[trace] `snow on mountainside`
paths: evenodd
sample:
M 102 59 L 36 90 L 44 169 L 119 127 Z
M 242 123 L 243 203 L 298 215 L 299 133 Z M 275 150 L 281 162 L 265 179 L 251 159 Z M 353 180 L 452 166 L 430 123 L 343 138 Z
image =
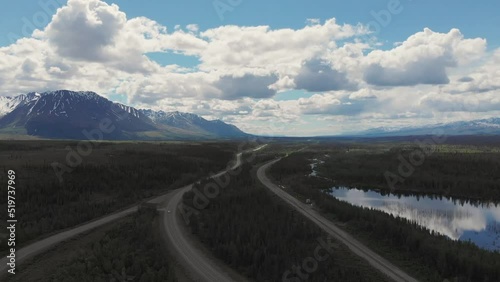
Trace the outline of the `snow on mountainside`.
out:
M 203 119 L 203 118 L 195 114 L 179 112 L 179 111 L 170 112 L 149 110 L 150 109 L 141 109 L 140 111 L 147 115 L 153 120 L 159 121 L 167 119 L 174 119 L 195 120 L 199 120 Z
M 50 92 L 40 93 L 34 92 L 13 97 L 0 97 L 0 116 L 4 116 L 14 110 L 19 106 L 30 105 L 30 109 L 29 114 L 31 114 L 35 108 L 38 114 L 43 114 L 47 113 L 56 115 L 60 114 L 64 115 L 66 113 L 66 109 L 71 108 L 71 104 L 87 101 L 103 102 L 104 98 L 92 92 L 74 92 L 61 90 Z M 43 98 L 48 98 L 55 103 L 48 105 L 46 99 L 40 99 Z M 44 101 L 40 105 L 38 101 Z
M 138 118 L 141 116 L 141 112 L 138 110 L 132 107 L 117 103 L 115 103 L 118 107 L 119 108 L 123 110 L 129 114 L 135 117 L 139 117 Z
M 12 109 L 10 105 L 9 104 L 11 103 L 12 99 L 11 97 L 0 97 L 0 117 L 1 117 L 12 111 Z
M 199 116 L 194 114 L 185 113 L 177 112 L 179 111 L 173 112 L 156 111 L 150 110 L 139 110 L 144 114 L 150 118 L 150 119 L 156 123 L 167 123 L 171 125 L 176 125 L 182 127 L 187 127 L 196 123 L 207 121 Z
M 150 110 L 138 110 L 132 107 L 113 102 L 93 92 L 59 90 L 50 92 L 38 93 L 34 92 L 14 97 L 0 97 L 0 135 L 2 131 L 10 132 L 18 132 L 21 127 L 25 129 L 26 134 L 48 138 L 57 138 L 80 139 L 84 138 L 81 132 L 99 128 L 99 122 L 105 119 L 110 119 L 115 129 L 107 138 L 112 139 L 163 139 L 240 137 L 247 135 L 235 127 L 218 121 L 208 121 L 197 115 L 177 112 L 167 113 L 161 111 L 157 112 Z
M 17 106 L 22 105 L 32 100 L 40 98 L 40 94 L 36 93 L 29 93 L 31 94 L 24 95 L 24 94 L 14 97 L 0 97 L 0 118 L 13 111 Z
M 227 124 L 219 120 L 209 121 L 199 116 L 194 114 L 178 112 L 179 111 L 170 112 L 147 110 L 139 110 L 145 115 L 151 119 L 156 124 L 161 124 L 188 130 L 203 131 L 209 134 L 228 137 L 234 137 L 247 135 L 235 126 Z
M 376 128 L 365 131 L 356 135 L 369 136 L 399 136 L 422 135 L 431 135 L 438 131 L 443 132 L 447 135 L 500 135 L 500 118 L 491 118 L 487 119 L 468 121 L 461 121 L 455 122 L 421 126 L 417 126 L 397 128 Z

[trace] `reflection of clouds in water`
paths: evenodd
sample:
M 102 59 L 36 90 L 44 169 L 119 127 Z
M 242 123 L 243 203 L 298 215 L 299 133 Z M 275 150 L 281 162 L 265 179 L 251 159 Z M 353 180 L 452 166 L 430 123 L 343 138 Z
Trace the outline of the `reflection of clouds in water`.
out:
M 339 199 L 350 203 L 354 205 L 366 207 L 382 211 L 392 215 L 401 217 L 409 220 L 436 232 L 447 236 L 455 240 L 459 240 L 465 231 L 474 231 L 478 232 L 485 231 L 488 225 L 488 217 L 496 221 L 500 221 L 500 207 L 491 206 L 477 207 L 468 203 L 460 204 L 447 199 L 432 199 L 425 197 L 420 197 L 419 201 L 416 196 L 403 196 L 399 197 L 393 195 L 383 196 L 376 192 L 371 191 L 365 192 L 361 190 L 353 189 L 340 189 L 338 190 L 332 190 L 331 194 Z
M 480 232 L 479 231 L 485 230 L 488 223 L 487 216 L 488 211 L 481 208 L 472 206 L 469 204 L 464 204 L 464 206 L 456 205 L 455 207 L 458 211 L 463 210 L 469 213 L 470 216 L 463 218 L 453 218 L 453 223 L 452 221 L 453 226 L 463 232 L 467 230 Z
M 490 208 L 491 214 L 494 220 L 498 222 L 500 222 L 500 206 L 491 206 Z
M 380 207 L 373 207 L 390 214 L 404 218 L 409 220 L 436 232 L 447 236 L 457 241 L 462 235 L 465 230 L 483 231 L 486 227 L 486 220 L 480 215 L 482 214 L 472 213 L 467 210 L 422 210 L 418 208 L 399 203 L 391 203 Z

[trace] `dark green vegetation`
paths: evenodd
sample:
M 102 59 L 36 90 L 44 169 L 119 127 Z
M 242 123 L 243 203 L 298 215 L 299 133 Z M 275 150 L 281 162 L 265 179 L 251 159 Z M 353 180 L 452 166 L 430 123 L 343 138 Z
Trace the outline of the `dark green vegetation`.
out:
M 54 272 L 46 272 L 40 277 L 29 277 L 29 281 L 62 281 L 67 282 L 104 281 L 172 282 L 176 281 L 173 266 L 168 260 L 162 247 L 156 209 L 142 208 L 137 213 L 124 219 L 119 222 L 96 241 L 87 242 L 71 253 L 68 258 L 57 265 L 50 266 Z
M 286 278 L 291 280 L 283 280 L 284 273 L 288 270 L 292 271 L 293 265 L 302 267 L 304 261 L 309 257 L 314 257 L 314 252 L 318 245 L 318 237 L 327 242 L 327 236 L 318 227 L 311 223 L 278 199 L 273 196 L 253 177 L 250 164 L 245 164 L 240 174 L 231 177 L 229 185 L 221 189 L 219 195 L 210 201 L 209 205 L 198 214 L 190 217 L 190 229 L 213 253 L 217 257 L 244 275 L 256 281 L 299 281 L 297 274 L 289 274 Z M 350 253 L 344 246 L 336 245 L 328 259 L 318 263 L 318 269 L 310 274 L 307 281 L 385 281 L 383 277 L 363 261 Z M 186 206 L 192 206 L 195 193 L 185 193 L 183 201 Z M 201 192 L 207 183 L 212 183 L 214 180 L 204 180 L 197 187 Z M 307 273 L 302 269 L 303 275 Z
M 156 227 L 157 213 L 155 209 L 140 209 L 138 213 L 115 229 L 110 232 L 103 238 L 80 251 L 78 255 L 67 263 L 59 268 L 60 270 L 52 275 L 52 281 L 114 281 L 119 281 L 164 282 L 176 281 L 172 268 L 168 264 L 165 254 L 159 246 L 161 241 L 159 230 L 153 228 L 153 223 Z
M 425 229 L 404 219 L 396 218 L 385 213 L 353 206 L 326 195 L 321 189 L 332 187 L 332 181 L 318 177 L 307 177 L 311 172 L 310 159 L 324 155 L 326 151 L 322 148 L 320 152 L 316 149 L 307 152 L 293 154 L 287 158 L 283 159 L 272 167 L 270 173 L 277 183 L 285 185 L 290 193 L 304 199 L 312 199 L 315 203 L 318 210 L 361 240 L 387 258 L 414 274 L 423 281 L 468 281 L 500 281 L 500 254 L 487 251 L 467 242 L 453 241 L 444 236 L 432 235 Z M 368 185 L 373 178 L 364 177 L 364 173 L 372 175 L 366 167 L 375 168 L 374 157 L 369 154 L 386 154 L 392 155 L 391 150 L 386 153 L 372 153 L 367 150 L 367 145 L 361 148 L 351 144 L 348 154 L 346 148 L 330 146 L 327 151 L 332 159 L 343 160 L 342 172 L 338 173 L 335 169 L 341 167 L 330 165 L 334 162 L 329 162 L 321 171 L 333 169 L 332 174 L 335 173 L 335 180 L 342 179 L 344 185 L 358 185 L 362 182 Z M 449 158 L 467 160 L 474 158 L 470 152 L 451 153 Z M 447 168 L 441 169 L 437 165 L 431 167 L 436 170 L 434 176 L 441 176 L 453 172 Z M 432 159 L 431 164 L 445 159 L 444 153 L 436 153 L 442 159 Z M 385 164 L 390 165 L 390 161 L 380 158 L 381 167 Z M 469 162 L 481 166 L 487 166 L 475 158 L 475 162 Z M 492 160 L 481 154 L 477 158 L 484 160 Z M 439 149 L 443 151 L 451 147 L 445 146 Z M 361 161 L 363 154 L 368 164 Z M 471 169 L 470 175 L 478 171 Z M 377 145 L 374 149 L 380 149 Z
M 263 163 L 276 158 L 278 156 L 285 156 L 285 155 L 305 148 L 304 143 L 300 142 L 293 142 L 279 141 L 271 139 L 262 139 L 257 141 L 261 142 L 261 143 L 254 142 L 249 144 L 253 146 L 252 148 L 248 146 L 241 150 L 245 150 L 260 147 L 262 143 L 267 144 L 258 151 L 250 151 L 243 154 L 242 159 L 247 162 L 250 162 L 254 164 Z
M 17 241 L 18 247 L 26 242 L 56 231 L 71 227 L 126 207 L 143 199 L 157 195 L 192 182 L 211 173 L 225 168 L 228 162 L 233 159 L 238 144 L 232 143 L 100 143 L 89 156 L 82 157 L 83 162 L 72 171 L 63 174 L 64 182 L 60 182 L 51 165 L 54 161 L 66 165 L 67 147 L 76 148 L 77 142 L 30 141 L 20 142 L 12 142 L 2 141 L 0 145 L 0 183 L 7 186 L 7 170 L 16 171 L 16 215 L 20 219 L 17 230 Z M 1 201 L 0 209 L 7 211 L 6 201 Z M 0 245 L 3 250 L 7 245 L 3 240 Z M 7 213 L 1 213 L 1 220 L 5 219 Z
M 424 146 L 425 150 L 413 143 L 399 144 L 381 144 L 373 145 L 352 143 L 320 149 L 323 153 L 329 156 L 318 155 L 325 163 L 318 167 L 319 175 L 333 180 L 334 186 L 343 186 L 373 189 L 389 192 L 430 194 L 465 199 L 500 202 L 500 147 L 491 145 L 487 146 L 448 144 L 433 146 Z M 419 156 L 424 156 L 423 161 L 419 160 Z M 410 172 L 409 177 L 404 173 Z M 400 168 L 404 172 L 400 174 Z

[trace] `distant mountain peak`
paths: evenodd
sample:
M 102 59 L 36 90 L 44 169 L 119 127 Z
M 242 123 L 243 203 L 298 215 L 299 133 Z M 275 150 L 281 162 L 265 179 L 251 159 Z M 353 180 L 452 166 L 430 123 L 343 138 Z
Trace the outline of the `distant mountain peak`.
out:
M 246 136 L 246 134 L 234 126 L 225 123 L 219 120 L 209 121 L 200 116 L 191 113 L 187 113 L 176 111 L 171 112 L 147 110 L 140 110 L 143 114 L 147 116 L 156 124 L 166 125 L 187 130 L 191 130 L 203 132 L 208 135 L 215 135 L 229 137 L 239 137 Z
M 393 127 L 389 128 L 385 127 L 374 128 L 355 135 L 379 137 L 380 136 L 405 136 L 430 135 L 435 134 L 435 131 L 440 131 L 447 135 L 500 135 L 500 118 L 490 118 L 488 119 L 466 121 L 459 121 L 446 123 L 442 123 L 418 126 L 400 127 Z
M 0 97 L 0 137 L 3 132 L 18 132 L 20 128 L 25 128 L 26 134 L 49 138 L 84 139 L 83 131 L 97 128 L 100 121 L 106 118 L 111 120 L 116 130 L 105 138 L 112 139 L 144 139 L 148 140 L 165 139 L 231 138 L 240 138 L 248 135 L 235 127 L 219 121 L 209 121 L 195 114 L 179 112 L 154 111 L 149 109 L 139 110 L 133 107 L 113 102 L 91 91 L 80 91 L 59 90 L 46 92 L 32 92 L 14 97 Z

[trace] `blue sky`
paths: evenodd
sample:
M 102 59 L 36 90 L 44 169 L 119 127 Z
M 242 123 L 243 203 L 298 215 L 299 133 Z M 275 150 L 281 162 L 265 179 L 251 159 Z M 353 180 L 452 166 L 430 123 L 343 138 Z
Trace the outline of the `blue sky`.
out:
M 13 39 L 30 38 L 35 27 L 41 31 L 33 38 L 46 55 L 27 58 L 25 53 L 18 56 L 22 71 L 34 73 L 20 87 L 4 86 L 0 93 L 46 90 L 55 87 L 86 87 L 99 93 L 112 99 L 138 106 L 191 111 L 209 118 L 220 118 L 253 132 L 272 122 L 279 134 L 293 130 L 296 135 L 334 134 L 380 126 L 403 126 L 417 123 L 426 124 L 440 121 L 479 118 L 496 115 L 497 73 L 496 61 L 499 57 L 500 33 L 500 1 L 481 1 L 480 5 L 471 1 L 390 0 L 316 1 L 300 1 L 226 0 L 206 1 L 194 0 L 170 1 L 90 0 L 100 4 L 84 9 L 78 0 L 74 0 L 70 8 L 64 0 L 22 0 L 4 2 L 0 19 L 0 45 L 8 48 L 11 55 L 27 43 L 15 43 Z M 119 28 L 112 30 L 113 22 L 103 22 L 101 31 L 92 25 L 81 27 L 70 20 L 80 12 L 91 18 L 96 6 L 109 10 L 111 17 L 98 19 L 115 20 Z M 324 41 L 311 42 L 316 47 L 299 56 L 294 56 L 314 33 L 307 26 L 318 26 L 318 36 L 325 36 Z M 260 42 L 268 49 L 223 49 L 224 44 L 240 44 L 230 38 L 242 35 L 241 46 L 252 45 L 251 37 Z M 287 35 L 298 36 L 297 46 L 285 47 L 273 41 L 272 31 Z M 136 36 L 139 29 L 157 36 L 127 47 L 126 34 Z M 88 34 L 87 50 L 64 40 L 73 38 L 69 25 L 76 34 Z M 100 81 L 90 77 L 89 72 L 108 73 L 112 78 Z M 270 26 L 268 31 L 248 31 L 245 27 Z M 360 24 L 363 28 L 379 31 L 368 36 L 356 28 Z M 139 16 L 148 20 L 135 25 L 131 23 Z M 66 8 L 52 19 L 56 7 Z M 8 76 L 3 77 L 0 68 L 0 82 L 9 80 Z M 340 31 L 344 23 L 351 28 Z M 112 10 L 110 4 L 117 4 L 119 8 Z M 258 52 L 247 57 L 244 52 Z M 108 31 L 110 40 L 102 38 Z M 157 35 L 158 28 L 167 28 Z
M 126 0 L 107 0 L 106 3 L 116 3 L 130 17 L 144 16 L 159 22 L 171 29 L 176 25 L 198 24 L 202 30 L 223 25 L 269 25 L 274 28 L 297 28 L 302 27 L 306 19 L 311 18 L 328 19 L 334 17 L 341 23 L 368 23 L 374 20 L 372 11 L 378 12 L 387 8 L 388 0 L 374 0 L 330 1 L 326 0 L 304 1 L 293 0 L 289 1 L 242 0 L 233 10 L 224 13 L 224 20 L 220 19 L 214 7 L 214 1 L 186 0 L 167 1 L 155 0 L 134 1 Z M 393 22 L 379 33 L 381 38 L 389 42 L 397 42 L 405 40 L 409 35 L 428 27 L 435 31 L 446 32 L 453 28 L 459 28 L 466 37 L 479 37 L 488 38 L 490 48 L 498 47 L 500 43 L 500 18 L 497 13 L 500 9 L 500 2 L 495 0 L 475 1 L 466 1 L 444 0 L 439 1 L 423 0 L 400 0 L 403 11 L 398 15 L 393 16 Z M 53 5 L 39 3 L 50 3 L 51 0 L 21 0 L 2 3 L 2 9 L 0 21 L 0 45 L 4 46 L 9 42 L 7 36 L 10 32 L 22 35 L 21 28 L 24 23 L 21 18 L 32 19 L 33 15 L 41 10 L 41 6 L 48 6 L 52 12 Z M 67 2 L 63 0 L 52 0 L 61 3 Z M 230 2 L 221 0 L 222 4 Z

